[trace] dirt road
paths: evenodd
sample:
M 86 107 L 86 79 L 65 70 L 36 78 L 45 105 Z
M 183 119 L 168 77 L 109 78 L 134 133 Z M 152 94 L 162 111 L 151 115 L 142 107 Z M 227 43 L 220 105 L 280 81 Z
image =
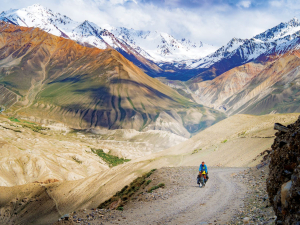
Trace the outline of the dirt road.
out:
M 243 168 L 213 168 L 209 169 L 210 179 L 204 188 L 200 188 L 196 183 L 196 177 L 198 168 L 194 167 L 179 167 L 175 168 L 162 168 L 155 172 L 150 178 L 152 181 L 145 190 L 137 196 L 134 200 L 124 207 L 124 212 L 115 211 L 99 212 L 105 216 L 100 218 L 92 221 L 85 221 L 91 224 L 169 224 L 227 224 L 243 203 L 243 199 L 246 194 L 247 188 L 238 180 L 233 178 L 234 175 L 244 170 Z M 156 190 L 152 193 L 147 193 L 146 189 L 161 182 L 165 183 L 165 188 Z M 88 210 L 83 212 L 77 212 L 76 218 L 83 217 L 90 213 Z

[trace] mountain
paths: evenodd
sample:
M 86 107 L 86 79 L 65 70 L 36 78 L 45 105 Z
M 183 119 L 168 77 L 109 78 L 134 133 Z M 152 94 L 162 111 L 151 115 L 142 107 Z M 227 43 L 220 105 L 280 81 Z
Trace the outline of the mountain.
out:
M 100 49 L 106 49 L 111 48 L 115 49 L 128 59 L 134 63 L 152 77 L 165 77 L 172 80 L 176 79 L 184 81 L 191 79 L 196 79 L 196 83 L 202 80 L 211 80 L 223 73 L 233 68 L 261 58 L 267 60 L 270 56 L 275 57 L 279 56 L 290 50 L 297 48 L 300 28 L 300 22 L 295 18 L 285 23 L 282 23 L 250 39 L 244 39 L 234 38 L 225 45 L 218 49 L 213 46 L 208 45 L 199 41 L 193 41 L 183 38 L 179 40 L 166 33 L 157 31 L 144 31 L 118 27 L 105 26 L 107 29 L 102 28 L 89 21 L 80 22 L 76 22 L 66 16 L 51 11 L 51 10 L 36 4 L 22 9 L 5 11 L 0 14 L 0 20 L 27 27 L 37 27 L 49 33 L 76 41 L 81 44 L 87 46 L 94 46 Z
M 0 14 L 0 20 L 6 21 L 16 25 L 27 27 L 37 27 L 51 34 L 69 39 L 74 40 L 83 45 L 88 46 L 94 46 L 100 49 L 114 48 L 118 50 L 128 58 L 142 68 L 147 71 L 147 70 L 159 72 L 161 69 L 155 64 L 145 58 L 121 40 L 115 38 L 113 34 L 91 22 L 87 21 L 80 23 L 74 21 L 68 17 L 59 13 L 55 13 L 51 10 L 37 4 L 22 9 L 5 11 Z
M 300 74 L 299 70 L 300 66 L 300 50 L 293 50 L 287 52 L 279 58 L 275 60 L 250 62 L 238 67 L 236 67 L 224 73 L 212 80 L 201 82 L 190 83 L 189 87 L 195 95 L 198 103 L 226 112 L 226 114 L 231 115 L 240 113 L 244 113 L 257 115 L 273 113 L 285 113 L 300 112 L 299 102 L 300 104 Z
M 192 59 L 202 57 L 216 50 L 215 47 L 202 43 L 201 41 L 193 42 L 184 38 L 180 40 L 175 39 L 174 37 L 166 33 L 156 31 L 152 32 L 148 31 L 142 31 L 120 27 L 116 28 L 108 26 L 110 29 L 104 29 L 89 21 L 85 21 L 82 23 L 76 22 L 66 16 L 56 13 L 49 9 L 43 7 L 40 5 L 36 4 L 22 9 L 5 11 L 0 14 L 0 19 L 13 24 L 28 27 L 37 27 L 51 34 L 74 40 L 83 45 L 92 46 L 102 49 L 112 48 L 117 50 L 127 58 L 152 76 L 162 76 L 165 71 L 168 73 L 168 69 L 162 68 L 166 62 L 168 64 L 174 61 L 178 61 L 186 59 Z M 171 67 L 176 70 L 176 65 Z M 171 74 L 175 72 L 171 70 Z
M 115 36 L 124 41 L 146 58 L 160 64 L 160 63 L 178 61 L 186 59 L 194 59 L 199 57 L 203 57 L 212 52 L 217 48 L 210 45 L 204 44 L 200 41 L 198 43 L 185 39 L 178 40 L 169 34 L 163 32 L 153 31 L 155 32 L 147 31 L 142 31 L 121 27 L 111 29 L 111 31 Z
M 240 39 L 234 38 L 224 46 L 220 48 L 215 52 L 203 58 L 196 60 L 192 60 L 182 61 L 181 64 L 182 68 L 189 69 L 199 69 L 200 73 L 194 78 L 197 81 L 206 80 L 210 80 L 233 68 L 255 60 L 262 60 L 266 61 L 271 60 L 280 56 L 291 50 L 300 48 L 299 47 L 300 24 L 297 18 L 294 18 L 286 23 L 282 23 L 262 33 L 257 35 L 250 39 Z
M 197 102 L 224 112 L 228 111 L 228 106 L 224 102 L 235 94 L 243 90 L 255 76 L 265 68 L 263 64 L 251 62 L 238 67 L 236 67 L 222 74 L 214 79 L 200 82 L 194 82 L 189 85 L 189 89 L 194 93 L 194 98 Z
M 150 77 L 116 51 L 112 49 L 101 50 L 97 48 L 91 48 L 80 45 L 71 40 L 49 34 L 37 28 L 28 28 L 1 22 L 0 27 L 0 83 L 3 88 L 2 92 L 11 97 L 0 101 L 0 105 L 5 108 L 6 113 L 15 115 L 46 123 L 57 121 L 78 129 L 85 129 L 95 127 L 106 129 L 164 130 L 186 137 L 195 132 L 223 118 L 223 114 L 194 103 L 190 101 L 156 79 Z

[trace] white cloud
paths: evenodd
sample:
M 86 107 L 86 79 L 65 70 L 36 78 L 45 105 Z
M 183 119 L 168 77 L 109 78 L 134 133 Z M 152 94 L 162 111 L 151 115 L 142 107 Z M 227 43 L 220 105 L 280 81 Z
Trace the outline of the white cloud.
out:
M 283 1 L 270 1 L 270 5 L 274 7 L 281 7 L 283 5 Z
M 249 8 L 251 4 L 251 1 L 242 1 L 238 3 L 237 6 L 240 7 Z

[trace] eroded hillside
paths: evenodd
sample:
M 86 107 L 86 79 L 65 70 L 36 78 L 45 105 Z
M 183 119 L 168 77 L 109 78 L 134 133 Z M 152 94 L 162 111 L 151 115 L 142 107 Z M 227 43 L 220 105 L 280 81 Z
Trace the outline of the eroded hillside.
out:
M 300 62 L 298 49 L 287 53 L 279 57 L 270 58 L 266 63 L 264 60 L 259 60 L 255 63 L 251 62 L 230 70 L 210 81 L 199 82 L 191 83 L 196 80 L 190 81 L 190 89 L 195 93 L 195 99 L 200 103 L 221 110 L 230 115 L 241 113 L 260 115 L 272 113 L 289 113 L 300 112 L 299 103 L 300 101 L 299 96 L 300 75 L 299 70 Z
M 59 181 L 76 180 L 90 176 L 111 169 L 113 165 L 132 160 L 148 155 L 155 152 L 158 152 L 187 140 L 186 138 L 164 131 L 153 131 L 141 132 L 134 130 L 116 130 L 106 131 L 94 129 L 89 131 L 81 130 L 74 130 L 67 127 L 62 124 L 53 124 L 47 126 L 11 117 L 0 116 L 0 142 L 1 156 L 0 161 L 2 166 L 0 170 L 0 186 L 11 186 L 24 184 L 32 182 L 44 182 L 49 179 Z M 109 157 L 112 156 L 110 161 L 105 160 L 105 156 Z M 117 160 L 116 163 L 111 160 Z M 101 155 L 99 156 L 99 150 Z
M 37 224 L 46 224 L 50 221 L 56 221 L 60 216 L 78 209 L 96 207 L 119 191 L 126 185 L 142 174 L 149 171 L 154 168 L 159 168 L 167 166 L 199 166 L 199 162 L 204 160 L 209 167 L 218 166 L 222 172 L 222 167 L 242 167 L 256 165 L 263 156 L 261 153 L 270 148 L 274 138 L 274 132 L 273 127 L 275 122 L 279 122 L 283 124 L 288 124 L 294 121 L 298 118 L 299 114 L 286 114 L 282 115 L 251 116 L 249 115 L 236 115 L 220 122 L 194 136 L 194 137 L 178 145 L 157 153 L 135 159 L 112 168 L 104 170 L 82 179 L 57 182 L 48 184 L 38 183 L 32 183 L 11 187 L 0 187 L 0 205 L 4 216 L 6 211 L 8 215 L 1 218 L 14 223 L 20 223 L 26 221 L 31 221 Z M 85 171 L 85 163 L 79 164 L 73 160 L 74 164 L 70 163 L 61 163 L 60 168 L 54 167 L 56 172 L 62 172 L 66 166 L 71 168 L 80 168 Z M 43 148 L 40 149 L 40 157 L 47 158 L 46 155 L 52 155 Z M 69 148 L 68 151 L 74 153 L 79 150 Z M 45 173 L 52 174 L 52 171 L 46 170 Z M 18 216 L 9 216 L 14 214 L 15 211 Z M 29 172 L 20 170 L 18 173 Z M 19 155 L 24 150 L 19 150 Z M 27 131 L 27 135 L 33 135 Z M 16 146 L 18 146 L 16 142 L 12 142 Z M 68 146 L 66 141 L 62 142 Z M 4 166 L 1 170 L 5 172 Z M 53 157 L 57 157 L 55 152 Z M 14 204 L 19 206 L 14 208 Z M 56 146 L 60 147 L 59 142 Z M 87 151 L 86 155 L 90 155 Z M 25 199 L 23 203 L 19 205 Z
M 128 129 L 142 130 L 146 128 L 151 129 L 168 131 L 186 137 L 224 118 L 223 114 L 194 103 L 190 101 L 159 81 L 150 77 L 116 51 L 111 49 L 101 50 L 82 46 L 73 41 L 49 34 L 36 28 L 25 28 L 1 22 L 0 27 L 0 83 L 5 87 L 6 95 L 10 94 L 10 99 L 0 102 L 0 104 L 6 108 L 6 112 L 36 121 L 48 123 L 56 121 L 66 124 L 74 128 L 84 129 L 94 127 L 109 129 L 123 128 Z

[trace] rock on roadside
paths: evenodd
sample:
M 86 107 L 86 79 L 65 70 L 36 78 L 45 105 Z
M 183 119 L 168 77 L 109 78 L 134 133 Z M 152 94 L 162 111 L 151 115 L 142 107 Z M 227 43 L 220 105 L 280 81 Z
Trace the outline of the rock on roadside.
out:
M 278 131 L 272 147 L 269 177 L 267 181 L 267 190 L 270 197 L 270 201 L 277 216 L 276 224 L 300 224 L 300 116 L 295 123 L 287 126 L 286 129 Z

